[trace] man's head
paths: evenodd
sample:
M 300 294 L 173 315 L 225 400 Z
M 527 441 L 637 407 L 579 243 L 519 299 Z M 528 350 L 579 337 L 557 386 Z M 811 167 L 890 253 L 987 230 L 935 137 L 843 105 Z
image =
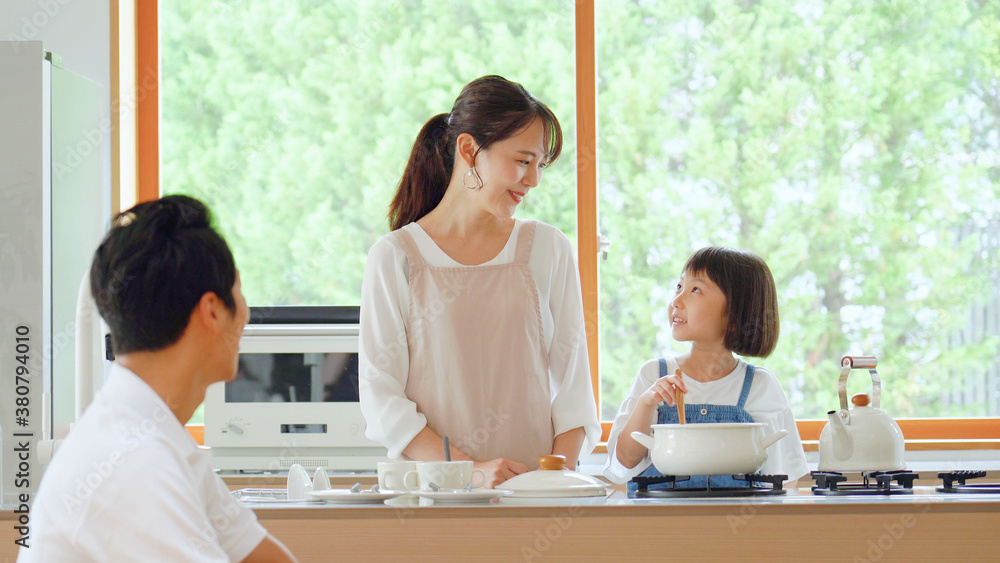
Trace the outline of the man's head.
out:
M 211 226 L 211 213 L 204 204 L 188 196 L 174 195 L 138 205 L 114 217 L 110 230 L 96 251 L 90 274 L 91 287 L 99 312 L 111 328 L 113 348 L 116 354 L 157 351 L 176 343 L 188 325 L 192 312 L 206 294 L 212 294 L 230 314 L 236 316 L 240 305 L 245 308 L 240 295 L 234 295 L 237 273 L 233 256 L 226 242 Z

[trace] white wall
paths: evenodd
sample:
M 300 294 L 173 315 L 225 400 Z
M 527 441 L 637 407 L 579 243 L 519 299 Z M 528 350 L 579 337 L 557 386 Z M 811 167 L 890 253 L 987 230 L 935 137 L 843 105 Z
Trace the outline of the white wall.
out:
M 1 0 L 0 5 L 0 41 L 43 41 L 46 49 L 62 58 L 64 68 L 100 84 L 104 89 L 103 118 L 110 120 L 110 0 Z M 110 134 L 103 139 L 104 169 L 104 199 L 101 208 L 105 210 L 105 223 L 110 219 L 111 185 L 110 165 L 111 145 Z

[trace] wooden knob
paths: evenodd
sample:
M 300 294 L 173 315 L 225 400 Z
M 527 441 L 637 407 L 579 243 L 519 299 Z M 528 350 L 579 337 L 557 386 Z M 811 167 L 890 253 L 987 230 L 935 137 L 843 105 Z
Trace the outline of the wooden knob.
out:
M 852 396 L 851 399 L 852 404 L 856 407 L 862 407 L 870 405 L 870 398 L 868 394 L 863 393 L 859 393 Z
M 547 455 L 539 457 L 539 461 L 540 469 L 545 470 L 563 470 L 566 466 L 566 457 L 562 455 Z

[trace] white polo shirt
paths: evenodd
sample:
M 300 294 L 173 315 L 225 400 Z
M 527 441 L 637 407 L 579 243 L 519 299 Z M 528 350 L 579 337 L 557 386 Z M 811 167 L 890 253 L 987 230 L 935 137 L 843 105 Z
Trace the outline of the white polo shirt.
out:
M 233 498 L 224 482 L 212 471 L 209 454 L 200 449 L 160 397 L 146 383 L 130 371 L 114 363 L 108 380 L 47 467 L 31 508 L 30 548 L 19 550 L 18 562 L 108 561 L 240 561 L 250 554 L 267 534 L 252 512 Z

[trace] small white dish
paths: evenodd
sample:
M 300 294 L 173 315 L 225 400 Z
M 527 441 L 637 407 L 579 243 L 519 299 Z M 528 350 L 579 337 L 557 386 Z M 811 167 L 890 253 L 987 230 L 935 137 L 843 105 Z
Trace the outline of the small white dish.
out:
M 413 493 L 424 499 L 429 499 L 439 503 L 464 503 L 487 502 L 493 499 L 505 496 L 511 494 L 512 491 L 496 489 L 474 489 L 470 491 L 462 490 L 454 490 L 428 491 L 418 490 Z
M 313 491 L 308 495 L 312 498 L 332 503 L 338 503 L 349 504 L 360 503 L 364 504 L 377 503 L 405 494 L 405 492 L 395 491 L 361 491 L 355 492 L 349 489 L 330 489 L 321 491 Z

